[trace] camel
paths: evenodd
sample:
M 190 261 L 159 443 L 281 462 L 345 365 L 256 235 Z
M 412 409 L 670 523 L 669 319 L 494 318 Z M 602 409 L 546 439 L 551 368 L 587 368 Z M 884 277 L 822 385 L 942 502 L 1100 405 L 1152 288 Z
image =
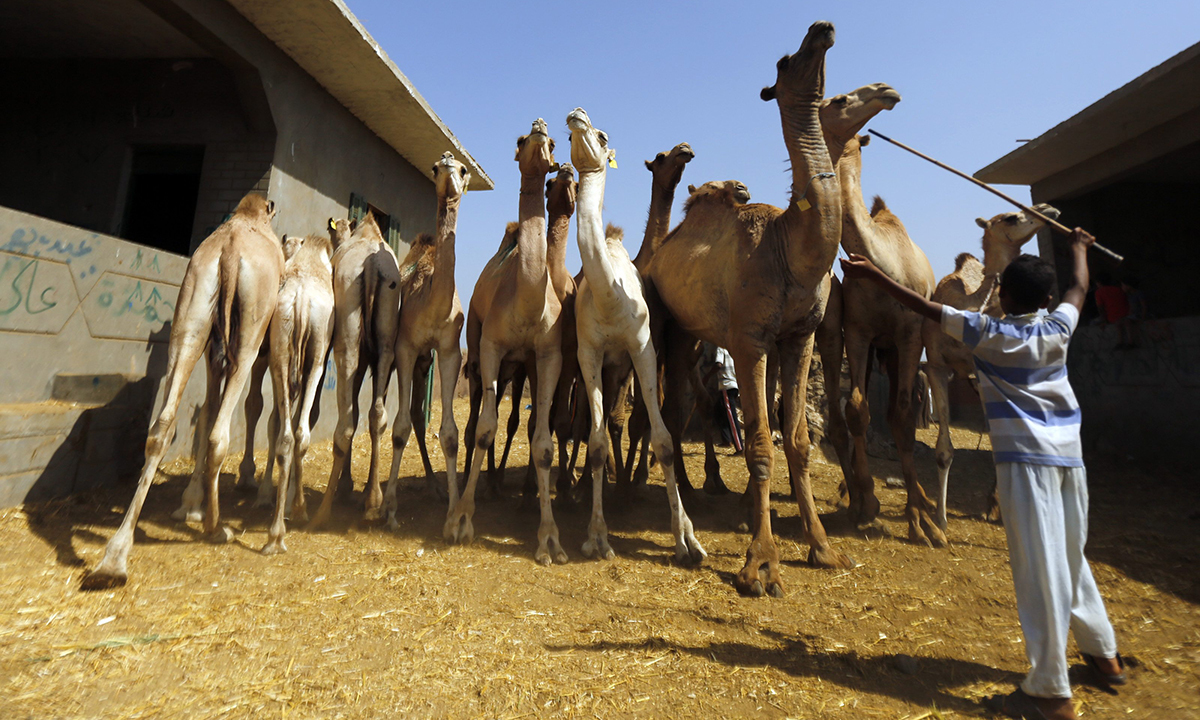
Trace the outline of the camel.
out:
M 437 220 L 435 236 L 421 235 L 406 257 L 401 288 L 401 303 L 395 355 L 398 374 L 400 408 L 410 407 L 417 361 L 436 349 L 441 385 L 441 425 L 439 438 L 445 460 L 447 489 L 452 503 L 457 497 L 457 477 L 458 431 L 453 412 L 454 391 L 461 362 L 460 340 L 464 316 L 454 281 L 456 230 L 459 207 L 471 177 L 465 166 L 447 150 L 433 168 L 437 199 Z M 413 427 L 411 416 L 399 411 L 393 427 L 393 453 L 385 499 L 389 527 L 396 529 L 397 493 L 399 471 L 405 448 Z
M 778 352 L 783 392 L 783 442 L 789 468 L 795 480 L 811 563 L 821 567 L 853 567 L 853 560 L 831 547 L 813 501 L 808 469 L 809 445 L 805 414 L 807 376 L 813 345 L 813 333 L 822 318 L 829 292 L 829 275 L 841 237 L 841 192 L 821 131 L 819 111 L 824 92 L 825 55 L 834 42 L 833 24 L 817 21 L 809 29 L 797 53 L 778 61 L 776 84 L 761 91 L 763 100 L 777 99 L 793 178 L 791 199 L 786 210 L 760 204 L 734 205 L 703 203 L 696 205 L 662 244 L 651 263 L 650 276 L 655 294 L 673 323 L 692 336 L 727 348 L 734 361 L 745 417 L 745 454 L 750 476 L 752 507 L 751 540 L 745 564 L 733 582 L 740 593 L 783 595 L 778 552 L 771 529 L 769 492 L 774 463 L 765 385 L 769 352 Z M 768 566 L 765 578 L 759 577 L 762 565 Z
M 1002 213 L 988 220 L 977 218 L 975 223 L 984 230 L 982 242 L 984 257 L 983 263 L 967 252 L 956 256 L 954 271 L 939 281 L 932 295 L 932 300 L 958 309 L 976 311 L 996 317 L 1003 317 L 997 290 L 1000 274 L 1020 254 L 1022 246 L 1045 226 L 1044 222 L 1024 211 Z M 949 473 L 954 453 L 950 432 L 949 382 L 953 376 L 970 378 L 977 391 L 971 351 L 963 344 L 947 336 L 936 322 L 925 320 L 922 326 L 922 334 L 927 360 L 925 370 L 929 379 L 935 417 L 939 426 L 936 448 L 936 460 L 938 468 L 938 488 L 936 521 L 943 530 L 947 526 L 946 499 Z M 992 492 L 986 514 L 989 519 L 999 520 L 999 508 L 996 496 Z M 1049 204 L 1039 204 L 1033 208 L 1051 219 L 1058 219 L 1060 212 Z
M 264 556 L 287 551 L 284 539 L 287 508 L 291 504 L 291 516 L 299 521 L 308 520 L 302 480 L 302 465 L 311 440 L 312 410 L 319 395 L 320 384 L 334 329 L 334 301 L 331 260 L 334 250 L 330 236 L 311 235 L 303 239 L 285 238 L 285 267 L 274 318 L 269 329 L 270 361 L 273 393 L 276 401 L 273 426 L 278 429 L 272 454 L 278 471 L 274 519 L 269 529 L 268 541 L 262 549 Z M 259 502 L 270 498 L 269 474 L 259 486 Z M 335 231 L 336 221 L 331 218 L 329 224 L 331 235 Z
M 611 227 L 602 235 L 602 208 L 608 164 L 616 153 L 609 147 L 607 135 L 595 128 L 583 108 L 577 108 L 566 117 L 571 134 L 571 158 L 580 176 L 577 194 L 577 239 L 585 277 L 579 288 L 575 303 L 579 365 L 591 411 L 591 429 L 587 451 L 593 484 L 591 519 L 582 551 L 586 557 L 613 558 L 603 514 L 603 467 L 608 455 L 605 421 L 606 393 L 612 401 L 625 399 L 616 395 L 632 368 L 637 373 L 642 399 L 650 419 L 653 446 L 665 476 L 677 560 L 700 562 L 706 557 L 680 499 L 673 470 L 673 444 L 659 409 L 656 353 L 651 339 L 648 307 L 639 274 L 621 243 L 622 233 Z
M 200 433 L 195 471 L 184 495 L 184 508 L 199 510 L 201 500 L 207 495 L 207 506 L 203 518 L 205 536 L 212 542 L 227 542 L 233 533 L 220 524 L 217 479 L 229 447 L 230 421 L 274 312 L 284 260 L 280 242 L 271 227 L 276 205 L 261 194 L 250 193 L 243 198 L 232 215 L 197 247 L 189 262 L 180 289 L 170 333 L 163 406 L 150 431 L 145 450 L 145 462 L 136 490 L 122 523 L 107 544 L 101 562 L 82 580 L 84 590 L 107 588 L 126 584 L 127 563 L 138 518 L 159 466 L 173 436 L 180 399 L 196 364 L 207 349 L 207 393 L 196 432 Z
M 400 285 L 401 278 L 396 256 L 382 236 L 372 213 L 368 213 L 362 221 L 348 224 L 339 222 L 333 230 L 336 249 L 332 258 L 335 307 L 335 328 L 333 347 L 337 376 L 338 420 L 334 435 L 332 470 L 321 504 L 309 527 L 314 530 L 324 525 L 331 515 L 333 499 L 350 457 L 351 442 L 359 421 L 359 393 L 367 369 L 372 373 L 373 399 L 368 418 L 371 444 L 370 464 L 365 492 L 365 520 L 376 521 L 382 516 L 383 495 L 379 479 L 380 443 L 387 424 L 385 400 L 393 364 L 399 317 Z
M 870 414 L 866 393 L 872 350 L 881 353 L 889 378 L 888 422 L 898 449 L 908 497 L 905 512 L 911 541 L 941 547 L 947 540 L 930 516 L 935 507 L 919 484 L 913 454 L 916 421 L 912 400 L 922 352 L 920 316 L 892 301 L 874 284 L 850 277 L 842 282 L 844 344 L 852 385 L 845 412 L 853 446 L 850 477 L 846 480 L 851 518 L 861 525 L 874 521 L 880 509 L 866 455 L 866 435 Z M 874 84 L 826 100 L 821 111 L 822 128 L 832 161 L 837 165 L 844 215 L 841 246 L 848 252 L 869 256 L 890 277 L 927 298 L 933 291 L 935 279 L 929 260 L 908 235 L 901 221 L 878 196 L 868 211 L 861 191 L 862 149 L 870 139 L 856 133 L 880 111 L 892 109 L 901 99 L 897 92 L 885 84 Z
M 529 134 L 518 138 L 516 156 L 521 172 L 519 211 L 515 253 L 495 264 L 490 263 L 475 286 L 467 322 L 469 365 L 477 364 L 477 381 L 473 376 L 473 395 L 480 394 L 480 408 L 476 427 L 468 427 L 468 440 L 477 444 L 470 463 L 467 485 L 460 498 L 456 488 L 442 533 L 447 542 L 470 542 L 475 535 L 472 520 L 482 455 L 494 442 L 497 425 L 497 386 L 502 363 L 534 360 L 534 432 L 529 454 L 537 477 L 540 520 L 535 560 L 543 564 L 568 561 L 561 544 L 551 505 L 549 474 L 554 449 L 550 433 L 550 409 L 562 365 L 561 305 L 548 271 L 544 186 L 547 174 L 556 168 L 553 156 L 553 140 L 549 137 L 545 121 L 540 118 L 533 123 Z

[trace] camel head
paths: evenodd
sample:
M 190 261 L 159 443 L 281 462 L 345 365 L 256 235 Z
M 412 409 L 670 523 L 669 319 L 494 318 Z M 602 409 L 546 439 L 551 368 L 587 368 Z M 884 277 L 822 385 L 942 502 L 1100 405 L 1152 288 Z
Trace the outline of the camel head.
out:
M 741 205 L 749 202 L 751 195 L 746 186 L 739 181 L 733 180 L 713 181 L 707 182 L 698 187 L 694 185 L 688 185 L 689 197 L 685 204 L 685 212 L 697 203 L 712 202 L 734 205 Z
M 548 134 L 548 127 L 543 119 L 539 118 L 532 125 L 530 133 L 518 138 L 515 158 L 523 174 L 538 175 L 545 175 L 555 169 L 556 165 L 553 154 L 555 145 L 554 141 Z
M 576 108 L 567 116 L 567 124 L 571 134 L 571 161 L 580 173 L 589 172 L 604 171 L 606 163 L 615 166 L 615 151 L 609 147 L 607 134 L 593 126 L 586 112 L 581 108 Z
M 645 161 L 646 168 L 652 173 L 654 185 L 674 190 L 681 180 L 684 166 L 694 158 L 695 154 L 687 142 L 678 144 L 671 151 L 658 153 L 653 160 Z
M 453 154 L 447 150 L 433 168 L 433 174 L 437 196 L 452 199 L 461 197 L 467 190 L 471 176 L 465 165 L 454 158 Z
M 332 244 L 335 248 L 338 247 L 350 238 L 352 230 L 351 222 L 347 220 L 340 220 L 330 217 L 327 222 L 327 229 Z
M 891 110 L 901 99 L 900 94 L 884 82 L 861 87 L 849 93 L 836 95 L 821 102 L 820 115 L 821 124 L 832 154 L 834 142 L 843 143 L 858 133 L 866 123 L 883 110 Z
M 547 206 L 553 212 L 562 213 L 569 216 L 574 213 L 577 184 L 574 177 L 574 167 L 569 163 L 564 163 L 559 166 L 556 176 L 546 182 L 546 192 Z
M 285 260 L 290 260 L 300 248 L 303 241 L 302 238 L 291 236 L 285 234 L 281 240 L 283 252 Z
M 833 23 L 819 20 L 811 25 L 798 51 L 792 55 L 786 55 L 777 62 L 777 77 L 775 85 L 763 89 L 759 96 L 765 101 L 776 99 L 783 106 L 795 103 L 819 103 L 824 95 L 825 71 L 825 56 L 828 49 L 834 45 L 835 33 Z
M 275 203 L 259 193 L 251 192 L 244 196 L 235 210 L 234 214 L 269 223 L 274 217 L 277 211 Z
M 1034 234 L 1044 227 L 1046 223 L 1021 209 L 1022 211 L 1001 213 L 988 220 L 977 218 L 975 223 L 984 230 L 983 243 L 985 256 L 991 251 L 998 251 L 1002 257 L 1015 257 L 1022 246 L 1032 238 Z M 1034 209 L 1052 219 L 1057 219 L 1061 213 L 1055 208 L 1045 203 L 1036 205 Z

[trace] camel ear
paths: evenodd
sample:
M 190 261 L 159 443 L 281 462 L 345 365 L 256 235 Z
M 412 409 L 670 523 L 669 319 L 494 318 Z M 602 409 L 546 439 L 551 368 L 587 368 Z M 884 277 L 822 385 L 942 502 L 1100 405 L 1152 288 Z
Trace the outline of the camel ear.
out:
M 858 136 L 860 147 L 865 147 L 870 144 L 871 140 L 871 136 L 866 134 Z
M 463 176 L 463 192 L 467 192 L 471 178 L 471 174 L 469 172 L 465 172 Z
M 981 217 L 977 217 L 975 221 L 978 226 L 985 229 L 988 227 L 988 220 Z
M 775 99 L 776 95 L 776 89 L 774 85 L 769 87 L 764 87 L 760 92 L 760 98 L 764 101 L 770 101 Z
M 332 231 L 336 232 L 337 228 L 337 219 L 330 217 L 328 220 L 328 229 Z
M 695 193 L 697 188 L 694 184 L 689 184 L 688 187 L 688 191 L 689 195 L 693 194 Z
M 274 201 L 270 200 L 267 203 L 267 213 L 269 217 L 273 218 L 276 213 L 276 207 Z
M 647 170 L 653 171 L 653 163 L 650 161 L 644 161 Z

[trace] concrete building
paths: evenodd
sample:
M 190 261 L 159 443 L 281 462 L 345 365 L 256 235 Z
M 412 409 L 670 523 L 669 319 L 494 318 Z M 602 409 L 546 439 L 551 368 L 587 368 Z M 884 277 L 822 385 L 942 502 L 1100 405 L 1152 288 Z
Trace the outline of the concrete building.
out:
M 1193 290 L 1200 271 L 1200 232 L 1190 217 L 1191 205 L 1200 194 L 1200 44 L 1196 44 L 1130 82 L 1035 139 L 975 173 L 984 182 L 1029 185 L 1034 202 L 1048 202 L 1062 210 L 1061 223 L 1086 228 L 1127 260 L 1119 268 L 1098 255 L 1091 256 L 1092 275 L 1136 282 L 1144 295 L 1150 316 L 1136 329 L 1137 348 L 1119 350 L 1117 327 L 1090 324 L 1096 317 L 1095 307 L 1088 307 L 1070 350 L 1070 375 L 1084 412 L 1084 439 L 1086 448 L 1148 458 L 1183 457 L 1200 439 L 1194 416 L 1200 404 L 1200 296 Z M 1056 263 L 1060 287 L 1069 279 L 1063 239 L 1046 232 L 1039 239 L 1040 254 Z
M 401 258 L 415 235 L 434 229 L 436 205 L 431 167 L 448 150 L 472 171 L 471 190 L 492 189 L 492 181 L 340 0 L 9 0 L 0 6 L 0 80 L 9 108 L 0 119 L 0 301 L 0 507 L 76 489 L 137 468 L 152 406 L 156 409 L 171 315 L 188 256 L 249 191 L 265 191 L 280 209 L 274 224 L 279 235 L 321 232 L 328 217 L 356 217 L 372 209 Z M 204 396 L 203 371 L 190 381 L 171 458 L 190 453 L 192 412 Z M 336 412 L 331 393 L 326 392 L 318 437 L 331 431 Z

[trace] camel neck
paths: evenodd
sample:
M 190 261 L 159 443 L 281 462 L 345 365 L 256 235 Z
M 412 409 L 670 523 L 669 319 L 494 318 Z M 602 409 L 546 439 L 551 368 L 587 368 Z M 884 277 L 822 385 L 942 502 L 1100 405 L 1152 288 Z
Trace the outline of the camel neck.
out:
M 564 289 L 570 276 L 566 268 L 566 252 L 569 235 L 570 220 L 573 213 L 572 209 L 568 207 L 555 207 L 548 210 L 549 222 L 548 224 L 546 262 L 555 288 L 561 298 Z
M 451 199 L 443 197 L 438 198 L 437 222 L 434 239 L 435 248 L 433 285 L 436 295 L 452 294 L 455 288 L 454 277 L 456 261 L 456 229 L 459 206 L 462 196 Z
M 787 146 L 793 174 L 791 199 L 787 210 L 775 220 L 777 240 L 781 245 L 779 252 L 793 281 L 806 287 L 815 287 L 833 264 L 841 237 L 842 207 L 840 190 L 819 121 L 820 92 L 807 97 L 799 97 L 780 107 L 784 138 Z
M 546 221 L 543 190 L 547 173 L 523 173 L 520 186 L 519 213 L 517 237 L 518 255 L 518 287 L 526 290 L 524 297 L 534 305 L 543 301 L 548 276 L 546 262 Z
M 607 242 L 603 232 L 602 207 L 606 181 L 606 167 L 593 170 L 580 170 L 577 194 L 577 238 L 584 274 L 595 298 L 602 301 L 614 295 L 614 274 L 607 251 Z
M 652 192 L 648 218 L 642 243 L 633 263 L 642 275 L 646 274 L 654 254 L 669 231 L 671 214 L 677 184 L 664 185 L 652 180 Z
M 984 274 L 997 276 L 1019 255 L 1019 249 L 1013 249 L 1009 243 L 1003 240 L 991 240 L 985 235 L 983 243 L 984 251 Z

